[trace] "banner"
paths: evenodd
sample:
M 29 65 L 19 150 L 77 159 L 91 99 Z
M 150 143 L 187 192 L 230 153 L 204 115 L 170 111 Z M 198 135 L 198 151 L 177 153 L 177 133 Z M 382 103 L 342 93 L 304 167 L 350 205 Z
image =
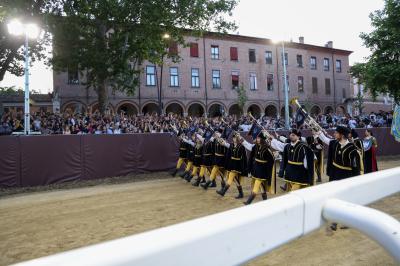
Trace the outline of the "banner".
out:
M 400 105 L 396 104 L 394 109 L 393 118 L 392 122 L 391 133 L 394 137 L 396 141 L 400 142 Z

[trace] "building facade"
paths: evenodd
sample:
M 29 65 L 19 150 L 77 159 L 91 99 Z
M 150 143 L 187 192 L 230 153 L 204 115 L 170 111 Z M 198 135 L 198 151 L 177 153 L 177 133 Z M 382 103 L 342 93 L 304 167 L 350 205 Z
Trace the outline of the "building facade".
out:
M 247 100 L 243 111 L 259 115 L 277 116 L 284 112 L 283 64 L 282 45 L 273 43 L 270 39 L 259 38 L 236 35 L 222 35 L 207 33 L 201 38 L 186 36 L 187 46 L 172 47 L 182 58 L 177 64 L 166 58 L 162 67 L 146 62 L 141 63 L 142 72 L 140 78 L 140 85 L 133 96 L 128 96 L 124 93 L 110 90 L 108 95 L 110 112 L 125 112 L 129 114 L 154 112 L 158 110 L 159 95 L 161 95 L 161 105 L 164 113 L 174 112 L 184 115 L 203 115 L 236 114 L 240 112 L 237 102 L 237 87 L 242 86 L 246 89 Z M 346 98 L 354 96 L 348 71 L 350 51 L 333 48 L 332 42 L 328 42 L 325 46 L 317 46 L 304 43 L 304 38 L 300 37 L 298 42 L 285 42 L 285 59 L 289 89 L 289 98 L 297 97 L 314 114 L 336 111 L 346 112 Z M 96 110 L 98 106 L 96 94 L 93 89 L 87 89 L 80 83 L 85 80 L 76 72 L 54 73 L 54 89 L 59 97 L 61 111 L 74 110 Z
M 54 109 L 54 102 L 52 94 L 30 94 L 30 110 L 31 114 L 36 113 L 56 112 L 60 110 Z M 0 95 L 0 115 L 11 112 L 12 113 L 24 113 L 24 94 L 16 94 L 14 95 Z

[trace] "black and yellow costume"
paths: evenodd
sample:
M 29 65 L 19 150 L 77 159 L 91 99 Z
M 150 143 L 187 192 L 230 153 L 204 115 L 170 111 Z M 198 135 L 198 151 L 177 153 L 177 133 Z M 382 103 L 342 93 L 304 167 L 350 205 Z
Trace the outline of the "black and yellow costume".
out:
M 252 192 L 245 204 L 250 204 L 256 196 L 261 188 L 262 192 L 262 196 L 263 200 L 267 200 L 267 191 L 273 194 L 277 193 L 276 192 L 276 180 L 275 159 L 273 153 L 269 147 L 266 143 L 254 145 L 251 151 L 249 161 L 249 171 L 253 180 L 253 187 Z
M 206 183 L 201 185 L 204 189 L 207 189 L 210 185 L 210 184 L 214 182 L 218 174 L 221 178 L 221 183 L 223 187 L 225 186 L 224 177 L 226 162 L 227 148 L 216 139 L 214 139 L 212 143 L 213 157 L 213 166 L 211 171 L 210 178 Z
M 211 171 L 211 168 L 213 164 L 213 142 L 211 141 L 207 141 L 203 144 L 202 149 L 202 158 L 200 166 L 200 172 L 198 178 L 194 184 L 192 185 L 196 186 L 200 186 L 198 185 L 204 181 L 205 184 L 205 176 L 206 174 L 210 175 Z
M 321 140 L 317 139 L 317 143 L 314 138 L 315 137 L 309 136 L 311 137 L 307 137 L 307 143 L 310 148 L 313 152 L 315 156 L 314 161 L 314 174 L 317 178 L 316 182 L 322 182 L 323 167 L 324 157 L 323 144 Z
M 187 162 L 188 144 L 186 143 L 181 139 L 179 143 L 179 155 L 178 160 L 176 166 L 176 167 L 172 173 L 172 177 L 173 175 L 174 177 L 179 170 L 182 167 L 183 163 L 187 163 Z
M 331 140 L 329 143 L 328 157 L 327 166 L 327 174 L 329 177 L 329 181 L 339 180 L 355 176 L 360 175 L 360 155 L 355 144 L 350 142 L 343 146 L 342 146 L 338 140 Z
M 364 167 L 365 163 L 365 153 L 363 145 L 363 141 L 357 137 L 358 138 L 354 138 L 353 141 L 354 145 L 355 145 L 360 156 L 360 173 L 364 173 L 365 171 Z
M 239 143 L 231 143 L 227 151 L 226 158 L 226 169 L 228 173 L 228 177 L 227 184 L 220 190 L 216 192 L 222 196 L 226 195 L 225 194 L 232 184 L 234 180 L 238 189 L 239 195 L 235 198 L 243 198 L 243 190 L 241 184 L 242 184 L 243 176 L 247 176 L 247 156 L 246 151 L 243 145 Z
M 189 183 L 193 177 L 198 175 L 199 170 L 202 162 L 203 145 L 199 143 L 196 143 L 194 147 L 192 147 L 193 149 L 193 155 L 192 172 L 186 179 Z
M 192 166 L 193 168 L 193 163 L 195 156 L 194 158 L 195 151 L 195 147 L 187 143 L 186 142 L 187 146 L 187 162 L 186 167 L 183 174 L 180 176 L 184 179 L 188 179 L 190 177 Z
M 363 142 L 359 137 L 359 136 L 355 129 L 351 129 L 350 134 L 351 134 L 351 138 L 350 138 L 356 147 L 361 159 L 360 160 L 360 173 L 363 174 L 364 172 L 365 156 L 365 152 L 363 144 Z
M 297 143 L 293 145 L 288 143 L 284 148 L 283 155 L 283 162 L 282 166 L 284 170 L 284 176 L 288 186 L 288 191 L 294 190 L 313 185 L 314 181 L 314 154 L 312 150 L 304 143 L 298 140 Z M 304 164 L 305 160 L 307 164 L 307 169 Z

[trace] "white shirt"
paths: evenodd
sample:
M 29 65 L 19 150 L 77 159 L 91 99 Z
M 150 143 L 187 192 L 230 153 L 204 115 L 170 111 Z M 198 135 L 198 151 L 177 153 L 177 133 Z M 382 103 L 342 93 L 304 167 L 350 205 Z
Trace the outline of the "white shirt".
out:
M 194 147 L 195 145 L 196 144 L 192 141 L 187 139 L 183 139 L 184 142 Z
M 330 141 L 334 140 L 327 137 L 321 132 L 319 136 L 320 140 L 327 145 L 329 145 Z M 339 142 L 342 148 L 348 144 L 350 142 L 346 139 L 345 141 L 341 141 Z
M 245 132 L 250 130 L 251 126 L 252 125 L 249 125 L 243 124 L 238 127 L 241 128 L 244 132 L 245 130 Z
M 349 127 L 351 128 L 355 128 L 357 123 L 354 119 L 351 119 L 349 122 Z
M 286 145 L 288 145 L 288 143 L 284 143 L 275 139 L 272 139 L 271 144 L 271 146 L 272 148 L 281 152 L 283 152 Z M 308 169 L 307 163 L 307 159 L 305 155 L 303 162 L 305 170 L 306 169 Z M 298 141 L 294 143 L 291 142 L 290 145 L 294 146 L 296 145 Z
M 253 151 L 252 150 L 255 144 L 252 144 L 247 141 L 243 139 L 242 145 L 249 151 Z

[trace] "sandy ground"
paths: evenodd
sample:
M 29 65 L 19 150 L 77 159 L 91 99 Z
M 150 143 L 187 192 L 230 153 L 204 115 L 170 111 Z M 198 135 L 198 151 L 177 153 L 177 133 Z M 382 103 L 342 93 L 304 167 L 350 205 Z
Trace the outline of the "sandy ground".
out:
M 242 201 L 234 199 L 236 188 L 232 188 L 223 199 L 217 195 L 214 188 L 207 191 L 191 186 L 179 178 L 167 178 L 166 172 L 149 175 L 133 176 L 115 184 L 89 184 L 92 187 L 62 189 L 34 192 L 30 191 L 18 194 L 10 193 L 0 199 L 0 265 L 5 265 L 56 253 L 157 228 L 242 206 Z M 391 257 L 376 243 L 354 230 L 339 230 L 331 235 L 323 228 L 318 231 L 281 247 L 266 255 L 260 257 L 249 263 L 249 265 L 396 265 Z M 376 203 L 372 206 L 400 219 L 400 193 Z M 391 168 L 400 165 L 400 157 L 380 160 L 379 169 Z M 142 180 L 155 177 L 161 177 L 157 180 L 132 182 L 133 178 Z M 245 198 L 249 193 L 250 183 L 247 179 L 245 187 Z

